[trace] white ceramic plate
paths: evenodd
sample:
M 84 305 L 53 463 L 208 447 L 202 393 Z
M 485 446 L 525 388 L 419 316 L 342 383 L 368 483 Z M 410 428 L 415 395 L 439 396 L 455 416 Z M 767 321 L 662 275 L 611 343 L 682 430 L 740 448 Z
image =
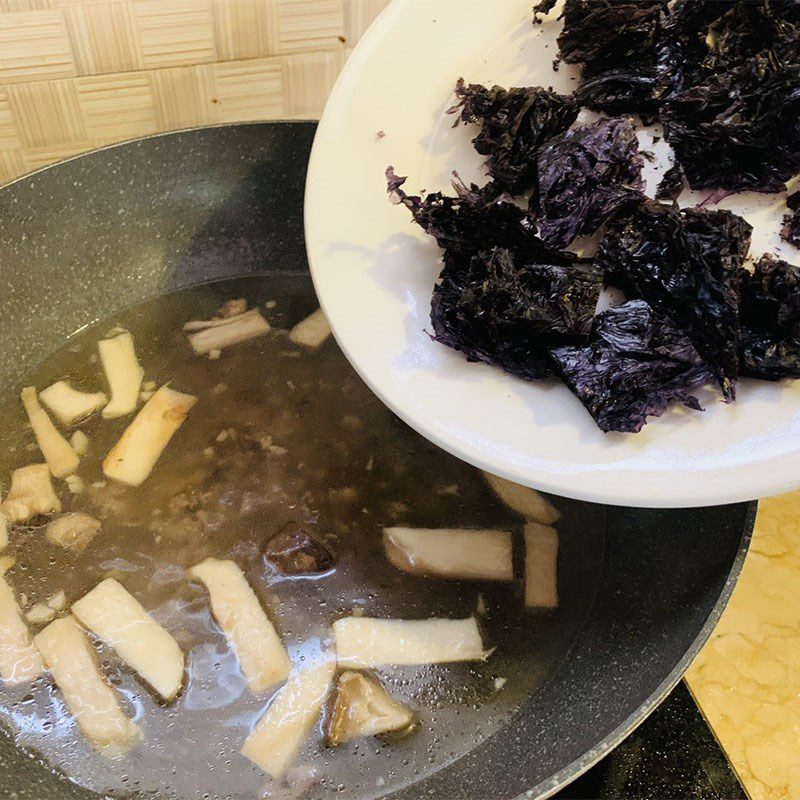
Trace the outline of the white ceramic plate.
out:
M 453 117 L 446 114 L 456 79 L 502 85 L 543 85 L 570 92 L 577 73 L 566 65 L 552 69 L 560 23 L 551 20 L 535 28 L 531 24 L 532 0 L 394 0 L 357 46 L 333 90 L 316 136 L 309 169 L 305 207 L 307 248 L 317 292 L 341 348 L 368 384 L 398 415 L 432 441 L 465 460 L 504 477 L 560 495 L 601 502 L 640 506 L 695 506 L 744 500 L 790 490 L 800 485 L 800 383 L 741 382 L 738 403 L 726 406 L 710 394 L 704 414 L 675 409 L 649 423 L 640 434 L 602 434 L 576 398 L 560 382 L 526 383 L 489 366 L 472 363 L 428 337 L 430 293 L 439 270 L 439 248 L 411 223 L 408 211 L 387 201 L 384 171 L 389 164 L 408 177 L 408 191 L 447 189 L 453 168 L 467 180 L 486 181 L 470 142 L 478 128 L 452 128 Z M 784 197 L 749 195 L 730 197 L 720 205 L 743 214 L 756 228 L 751 252 L 777 251 L 795 262 L 799 253 L 777 239 Z M 653 147 L 661 163 L 651 173 L 666 168 L 664 141 Z M 702 197 L 687 195 L 680 202 L 689 206 Z

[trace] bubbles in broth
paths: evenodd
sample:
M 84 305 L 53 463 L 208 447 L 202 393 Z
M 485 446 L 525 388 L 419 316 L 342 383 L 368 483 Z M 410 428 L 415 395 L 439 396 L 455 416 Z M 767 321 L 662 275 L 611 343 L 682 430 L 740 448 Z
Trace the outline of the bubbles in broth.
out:
M 65 510 L 82 511 L 101 520 L 102 530 L 81 554 L 50 544 L 41 525 L 12 527 L 5 552 L 17 560 L 6 576 L 25 611 L 62 590 L 68 607 L 109 575 L 117 578 L 174 637 L 187 657 L 183 689 L 175 701 L 164 705 L 112 650 L 96 644 L 101 668 L 143 734 L 140 742 L 121 758 L 105 759 L 86 742 L 50 680 L 0 689 L 0 716 L 19 746 L 39 754 L 48 766 L 95 792 L 150 793 L 179 798 L 288 796 L 361 798 L 383 796 L 457 759 L 503 728 L 565 655 L 588 612 L 602 563 L 603 515 L 598 506 L 560 501 L 559 609 L 547 614 L 526 613 L 518 582 L 503 584 L 430 579 L 401 572 L 386 560 L 381 537 L 385 525 L 510 530 L 519 553 L 523 520 L 496 498 L 478 471 L 443 452 L 407 428 L 368 391 L 330 339 L 315 351 L 292 343 L 285 332 L 317 307 L 307 276 L 285 276 L 229 281 L 170 294 L 81 332 L 25 379 L 40 390 L 61 379 L 86 392 L 106 388 L 95 343 L 116 325 L 132 332 L 145 380 L 199 397 L 144 484 L 133 489 L 104 479 L 101 462 L 132 418 L 105 420 L 97 415 L 79 427 L 90 439 L 78 471 L 85 490 L 73 495 L 63 481 L 54 481 Z M 211 614 L 206 588 L 188 578 L 186 570 L 209 556 L 237 562 L 280 634 L 294 667 L 312 663 L 330 643 L 332 622 L 347 615 L 408 619 L 467 618 L 481 608 L 480 623 L 486 645 L 497 648 L 486 662 L 380 668 L 373 673 L 393 697 L 413 709 L 420 724 L 412 734 L 398 739 L 363 738 L 334 748 L 324 746 L 325 710 L 282 781 L 272 781 L 239 751 L 278 687 L 259 697 L 249 692 L 236 655 Z M 195 356 L 181 327 L 189 319 L 210 319 L 224 301 L 243 296 L 273 326 L 270 334 L 225 349 L 219 359 Z M 287 526 L 303 527 L 336 552 L 335 564 L 318 574 L 284 575 L 263 557 L 266 543 Z M 42 460 L 15 391 L 3 401 L 3 484 L 12 469 Z

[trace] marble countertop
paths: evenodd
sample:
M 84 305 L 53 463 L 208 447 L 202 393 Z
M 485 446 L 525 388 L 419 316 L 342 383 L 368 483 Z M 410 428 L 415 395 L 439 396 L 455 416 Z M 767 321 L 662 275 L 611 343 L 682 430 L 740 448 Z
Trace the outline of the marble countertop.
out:
M 752 800 L 800 800 L 800 492 L 761 501 L 752 543 L 741 577 L 730 602 L 711 638 L 686 675 L 690 689 Z

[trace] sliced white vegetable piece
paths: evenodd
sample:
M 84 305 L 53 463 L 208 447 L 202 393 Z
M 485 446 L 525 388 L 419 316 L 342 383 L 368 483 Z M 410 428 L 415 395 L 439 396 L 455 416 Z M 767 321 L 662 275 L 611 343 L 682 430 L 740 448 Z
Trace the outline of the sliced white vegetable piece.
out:
M 280 778 L 294 758 L 301 744 L 307 737 L 320 712 L 330 690 L 336 667 L 336 659 L 331 657 L 324 662 L 295 673 L 277 693 L 242 748 L 242 754 L 274 778 Z
M 270 326 L 256 308 L 243 314 L 226 319 L 209 321 L 208 325 L 203 329 L 190 335 L 188 339 L 195 353 L 203 356 L 213 350 L 222 350 L 227 347 L 247 341 L 266 334 L 270 331 Z
M 57 429 L 45 410 L 41 406 L 34 387 L 26 387 L 22 390 L 21 398 L 39 447 L 54 477 L 63 478 L 75 473 L 79 464 L 79 457 L 68 442 Z
M 65 483 L 72 494 L 79 494 L 83 492 L 85 488 L 85 485 L 82 479 L 77 475 L 70 476 L 66 476 Z
M 290 340 L 296 344 L 304 346 L 312 349 L 318 349 L 331 334 L 331 328 L 321 308 L 317 310 L 293 327 L 289 334 Z
M 131 486 L 138 486 L 148 477 L 160 455 L 197 401 L 196 397 L 175 391 L 167 386 L 162 386 L 140 411 L 105 458 L 102 471 L 109 478 Z
M 63 611 L 66 606 L 66 594 L 64 590 L 59 590 L 51 595 L 46 601 L 46 604 L 52 609 L 56 611 Z
M 241 570 L 233 561 L 209 558 L 189 570 L 189 576 L 203 583 L 209 591 L 212 613 L 226 636 L 236 650 L 242 670 L 251 692 L 257 694 L 286 679 L 290 671 L 290 660 L 278 635 Z
M 484 660 L 491 654 L 485 648 L 475 617 L 460 620 L 440 619 L 416 620 L 382 619 L 362 617 L 348 617 L 336 621 L 333 626 L 335 637 L 337 656 L 340 666 L 355 668 L 374 668 L 393 665 L 415 665 L 480 660 Z
M 4 514 L 0 511 L 0 552 L 7 546 L 9 541 L 8 532 L 8 523 Z
M 25 616 L 28 622 L 38 625 L 44 624 L 53 620 L 56 615 L 56 611 L 44 603 L 36 603 L 26 612 Z
M 232 317 L 224 318 L 214 318 L 207 320 L 193 320 L 186 322 L 183 326 L 183 331 L 191 333 L 225 326 L 247 314 L 252 316 L 256 309 Z
M 525 606 L 531 608 L 551 609 L 558 607 L 557 579 L 558 533 L 554 528 L 530 521 L 524 528 L 525 550 Z
M 560 512 L 556 509 L 536 490 L 513 482 L 483 471 L 483 476 L 490 487 L 501 501 L 515 512 L 528 519 L 546 525 L 551 525 L 560 519 Z
M 328 721 L 326 740 L 329 745 L 336 746 L 360 737 L 376 736 L 382 734 L 410 729 L 414 722 L 414 714 L 408 707 L 393 699 L 377 681 L 359 672 L 345 671 L 337 679 L 335 701 Z
M 437 577 L 497 581 L 513 581 L 512 538 L 510 532 L 497 530 L 440 529 L 425 529 L 394 527 L 384 529 L 383 534 L 384 547 L 389 561 L 399 569 L 412 574 Z
M 104 419 L 111 419 L 128 415 L 135 410 L 143 377 L 143 371 L 138 362 L 131 333 L 124 331 L 110 338 L 99 340 L 98 347 L 101 361 L 111 392 L 111 399 L 101 412 Z
M 83 512 L 69 512 L 61 516 L 57 517 L 48 522 L 45 533 L 47 539 L 53 544 L 60 546 L 77 553 L 83 552 L 95 536 L 101 531 L 101 521 Z
M 65 381 L 58 381 L 39 393 L 39 398 L 44 405 L 63 425 L 72 426 L 87 418 L 107 405 L 108 399 L 104 392 L 86 393 L 75 389 Z
M 6 684 L 15 684 L 33 681 L 44 673 L 44 665 L 38 651 L 32 642 L 31 636 L 11 587 L 5 578 L 0 574 L 0 677 Z
M 75 617 L 100 639 L 114 649 L 120 658 L 125 662 L 166 701 L 174 699 L 182 686 L 184 671 L 184 654 L 172 636 L 150 616 L 138 601 L 115 579 L 109 578 L 103 581 L 72 605 L 71 610 Z
M 70 443 L 74 451 L 81 457 L 88 451 L 90 441 L 88 437 L 83 431 L 77 430 L 72 435 L 70 438 Z
M 240 315 L 244 313 L 248 310 L 248 301 L 244 298 L 236 298 L 227 301 L 217 310 L 217 316 L 224 319 L 229 319 Z
M 34 637 L 34 641 L 64 698 L 66 704 L 85 737 L 94 745 L 110 755 L 122 752 L 133 744 L 139 735 L 138 727 L 122 710 L 116 692 L 106 681 L 100 671 L 94 649 L 87 635 L 70 615 L 53 621 Z
M 51 473 L 47 464 L 33 464 L 28 466 L 16 469 L 12 473 L 10 490 L 5 500 L 0 506 L 0 510 L 8 522 L 13 523 L 26 522 L 37 515 L 61 512 L 61 504 L 54 490 L 51 478 Z

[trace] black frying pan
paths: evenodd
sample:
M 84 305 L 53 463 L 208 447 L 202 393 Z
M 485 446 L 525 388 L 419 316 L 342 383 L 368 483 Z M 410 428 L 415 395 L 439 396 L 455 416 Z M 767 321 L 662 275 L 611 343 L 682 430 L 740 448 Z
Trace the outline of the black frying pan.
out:
M 301 210 L 306 161 L 314 132 L 313 123 L 233 125 L 158 136 L 95 152 L 18 180 L 0 191 L 0 244 L 4 290 L 0 296 L 3 343 L 0 354 L 0 377 L 7 388 L 88 320 L 106 317 L 164 291 L 236 275 L 306 274 Z M 638 725 L 675 684 L 713 628 L 739 574 L 753 525 L 755 504 L 687 510 L 606 509 L 605 551 L 582 601 L 584 610 L 566 656 L 551 663 L 545 679 L 502 729 L 454 763 L 423 769 L 419 782 L 389 794 L 393 799 L 498 800 L 546 796 L 588 768 Z M 87 797 L 87 793 L 57 776 L 2 736 L 0 740 L 0 796 L 27 800 Z

